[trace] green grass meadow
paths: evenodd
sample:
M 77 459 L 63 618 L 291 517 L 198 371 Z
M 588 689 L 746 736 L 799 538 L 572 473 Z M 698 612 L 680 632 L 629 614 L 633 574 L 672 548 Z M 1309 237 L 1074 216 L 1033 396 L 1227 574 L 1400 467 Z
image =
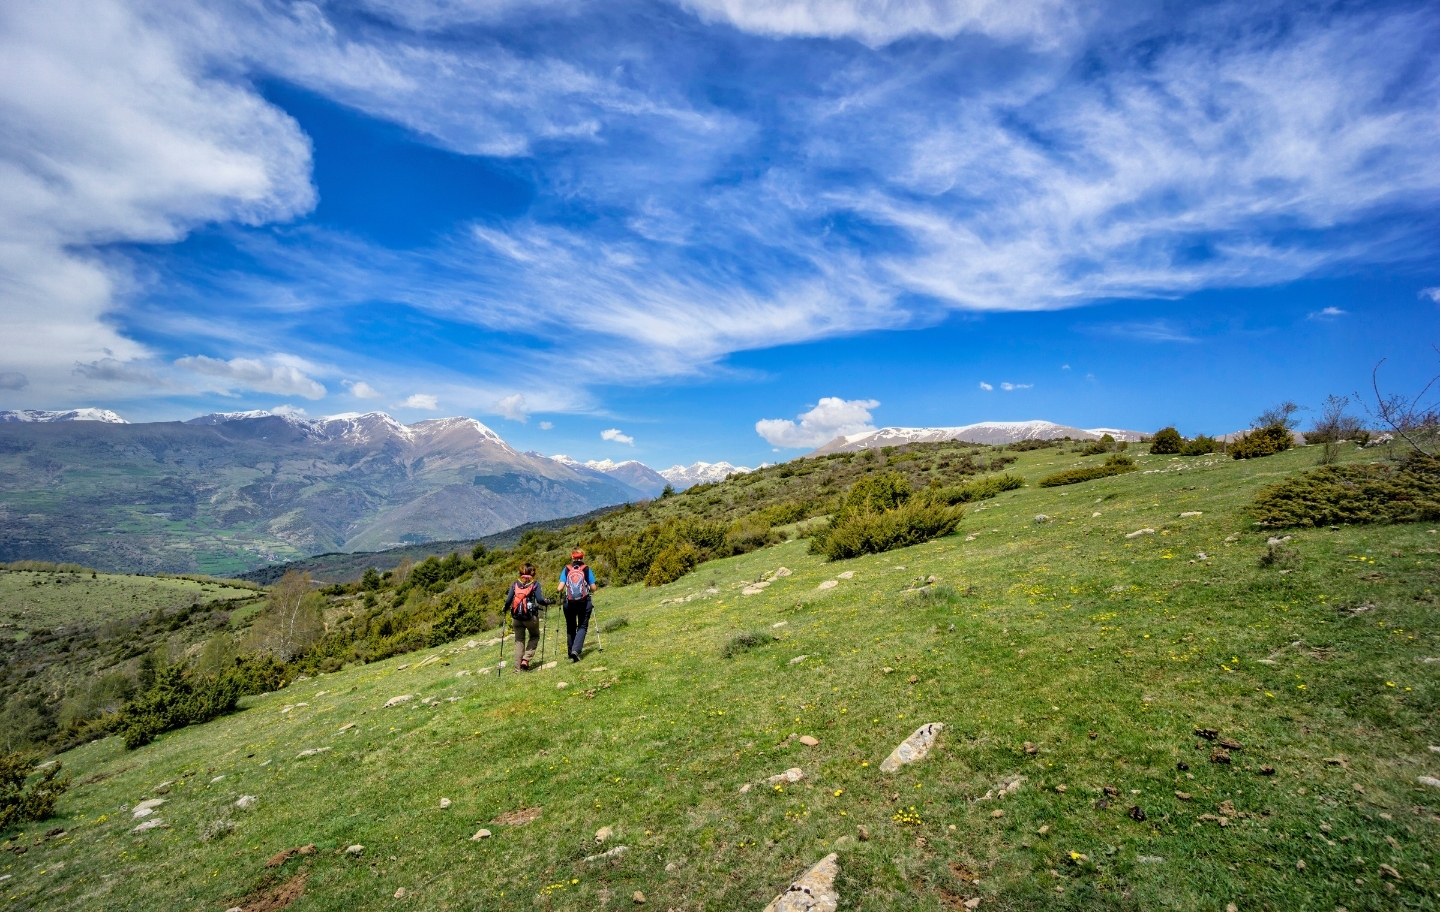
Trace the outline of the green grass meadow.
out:
M 1278 563 L 1261 567 L 1268 536 L 1245 513 L 1258 487 L 1315 464 L 1316 448 L 1260 459 L 1137 457 L 1137 473 L 1044 490 L 1032 482 L 1078 462 L 1051 449 L 1024 453 L 1012 468 L 1033 485 L 970 507 L 957 535 L 907 549 L 827 565 L 799 540 L 704 565 L 670 586 L 602 589 L 596 624 L 625 617 L 629 624 L 590 640 L 585 661 L 544 671 L 481 675 L 502 653 L 458 643 L 310 679 L 243 703 L 243 711 L 128 752 L 114 736 L 60 756 L 76 781 L 51 820 L 29 825 L 0 858 L 0 901 L 15 909 L 270 909 L 585 910 L 634 907 L 635 890 L 662 911 L 761 909 L 800 872 L 833 850 L 839 853 L 841 909 L 869 910 L 1000 909 L 1371 910 L 1440 909 L 1440 790 L 1417 782 L 1440 773 L 1439 535 L 1426 524 L 1298 530 Z M 878 767 L 893 747 L 926 721 L 946 724 L 929 758 L 886 776 Z M 137 834 L 130 809 L 167 781 L 162 827 Z M 762 645 L 723 659 L 727 641 L 739 631 L 763 632 Z M 1196 728 L 1239 741 L 1229 763 L 1210 762 L 1217 746 Z M 539 818 L 518 827 L 495 822 L 504 813 L 539 807 Z M 783 565 L 793 571 L 753 596 L 740 591 Z M 773 789 L 761 781 L 796 766 L 803 781 Z M 265 866 L 282 849 L 311 844 L 317 851 Z M 619 844 L 629 848 L 619 859 L 584 860 Z M 608 825 L 616 834 L 601 846 L 593 835 Z

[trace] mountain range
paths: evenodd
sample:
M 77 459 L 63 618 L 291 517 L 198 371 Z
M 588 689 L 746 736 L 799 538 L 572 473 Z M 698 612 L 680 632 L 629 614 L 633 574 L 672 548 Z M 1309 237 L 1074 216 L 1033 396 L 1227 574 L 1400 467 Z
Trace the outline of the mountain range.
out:
M 983 445 L 999 445 L 1026 440 L 1049 440 L 1067 437 L 1078 440 L 1096 440 L 1108 433 L 1117 441 L 1138 442 L 1148 435 L 1138 431 L 1107 428 L 1082 429 L 1043 420 L 1016 422 L 985 422 L 955 427 L 915 428 L 889 427 L 848 435 L 838 436 L 808 455 L 813 456 L 839 452 L 854 452 L 867 449 L 921 442 L 961 441 Z

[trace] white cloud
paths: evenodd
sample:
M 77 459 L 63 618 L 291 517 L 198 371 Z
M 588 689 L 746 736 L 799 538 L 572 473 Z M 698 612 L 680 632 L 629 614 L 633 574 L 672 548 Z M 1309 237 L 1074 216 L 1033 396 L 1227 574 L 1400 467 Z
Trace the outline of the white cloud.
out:
M 1422 289 L 1419 294 L 1422 297 L 1427 297 L 1436 303 L 1440 303 L 1440 286 L 1433 287 Z
M 495 404 L 495 409 L 499 414 L 508 419 L 524 423 L 528 420 L 529 411 L 526 406 L 525 397 L 519 393 L 514 393 L 498 400 Z
M 1345 315 L 1349 312 L 1333 306 L 1327 306 L 1319 311 L 1308 313 L 1308 319 L 1317 320 L 1326 320 Z
M 1003 391 L 1011 391 L 1028 389 L 1033 388 L 1033 384 L 1018 384 L 1007 382 L 1003 382 L 999 385 Z
M 799 0 L 680 0 L 681 4 L 708 21 L 723 21 L 743 30 L 776 37 L 807 37 L 852 38 L 873 46 L 883 45 L 907 36 L 924 35 L 948 38 L 966 32 L 1048 46 L 1078 31 L 1077 5 L 1051 0 L 1016 2 L 1010 0 Z
M 383 394 L 364 381 L 344 381 L 350 393 L 357 398 L 365 400 L 382 398 Z
M 600 435 L 603 440 L 625 444 L 634 446 L 634 438 L 621 432 L 619 429 L 612 428 L 601 431 Z
M 1147 321 L 1134 321 L 1085 327 L 1081 330 L 1093 334 L 1121 338 L 1135 341 L 1156 343 L 1163 342 L 1193 342 L 1198 341 L 1185 330 L 1164 319 L 1156 319 Z
M 305 409 L 287 403 L 283 403 L 270 409 L 273 414 L 289 417 L 300 418 L 306 417 L 307 413 Z
M 993 391 L 994 387 L 990 384 L 984 381 L 980 381 L 978 385 L 981 390 L 986 391 Z
M 228 80 L 175 39 L 158 8 L 136 13 L 123 0 L 55 0 L 42 4 L 0 4 L 0 57 L 9 76 L 0 80 L 0 103 L 7 139 L 0 147 L 0 280 L 7 290 L 0 298 L 0 320 L 6 327 L 6 357 L 48 392 L 76 390 L 73 366 L 111 359 L 126 363 L 148 355 L 148 347 L 125 336 L 111 317 L 118 299 L 134 290 L 134 281 L 121 259 L 96 252 L 99 245 L 173 243 L 198 224 L 233 222 L 256 224 L 308 211 L 315 200 L 309 180 L 310 144 L 293 120 L 261 97 L 247 80 Z
M 554 428 L 554 424 L 549 421 L 543 421 L 539 423 L 539 428 L 546 431 L 550 430 Z
M 839 436 L 875 431 L 875 427 L 871 424 L 871 410 L 881 405 L 877 400 L 847 400 L 837 397 L 820 398 L 815 407 L 797 416 L 799 420 L 781 419 L 764 419 L 756 422 L 756 431 L 764 439 L 775 446 L 791 448 L 818 447 Z
M 427 410 L 438 410 L 438 398 L 436 395 L 416 393 L 411 395 L 401 403 L 400 407 Z
M 285 395 L 296 395 L 315 400 L 327 395 L 325 387 L 304 373 L 305 362 L 286 356 L 274 356 L 272 360 L 279 363 L 266 363 L 256 359 L 236 358 L 226 361 L 202 355 L 182 357 L 174 362 L 176 366 L 219 381 L 215 388 L 226 393 L 236 387 Z
M 1067 363 L 1067 364 L 1062 365 L 1062 370 L 1067 371 L 1071 370 L 1071 365 Z

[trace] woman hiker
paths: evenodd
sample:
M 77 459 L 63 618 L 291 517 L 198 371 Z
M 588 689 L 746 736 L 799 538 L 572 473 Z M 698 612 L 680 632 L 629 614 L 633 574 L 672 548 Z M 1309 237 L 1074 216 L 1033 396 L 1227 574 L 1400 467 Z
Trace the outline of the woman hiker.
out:
M 531 661 L 540 642 L 541 632 L 541 608 L 552 604 L 544 597 L 542 589 L 535 579 L 536 570 L 532 564 L 526 563 L 521 567 L 519 579 L 511 584 L 507 595 L 506 606 L 512 622 L 515 644 L 515 663 L 517 671 L 529 670 Z
M 576 547 L 571 553 L 571 562 L 560 570 L 559 591 L 563 601 L 563 610 L 567 627 L 567 645 L 568 655 L 572 663 L 580 661 L 589 622 L 593 608 L 592 595 L 596 587 L 593 572 L 584 562 L 584 551 Z

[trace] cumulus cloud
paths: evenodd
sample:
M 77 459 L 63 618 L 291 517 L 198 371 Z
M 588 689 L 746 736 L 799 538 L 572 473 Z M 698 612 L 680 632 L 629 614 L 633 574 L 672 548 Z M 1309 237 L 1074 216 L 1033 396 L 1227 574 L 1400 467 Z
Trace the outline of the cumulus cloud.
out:
M 287 417 L 302 418 L 307 417 L 307 412 L 304 408 L 285 403 L 273 407 L 270 411 L 274 414 Z
M 527 422 L 529 414 L 524 396 L 519 393 L 514 393 L 498 400 L 495 404 L 495 410 L 505 418 L 523 423 Z
M 755 424 L 757 434 L 774 446 L 789 448 L 811 448 L 820 446 L 839 436 L 871 432 L 877 429 L 871 424 L 871 411 L 881 404 L 876 399 L 847 400 L 837 397 L 824 397 L 811 409 L 797 416 L 798 420 L 784 419 L 762 419 Z
M 549 421 L 543 421 L 539 423 L 539 428 L 542 430 L 550 430 L 554 428 L 554 424 Z
M 634 437 L 625 434 L 618 429 L 612 428 L 601 431 L 600 435 L 603 440 L 625 444 L 634 446 Z
M 304 374 L 302 361 L 285 356 L 277 356 L 268 364 L 258 359 L 236 358 L 227 361 L 200 355 L 181 357 L 174 362 L 177 367 L 217 380 L 219 390 L 227 392 L 236 387 L 262 392 L 301 396 L 313 400 L 326 396 L 326 387 Z
M 1003 382 L 999 385 L 1003 391 L 1011 391 L 1028 389 L 1033 388 L 1033 384 L 1018 384 L 1007 382 Z
M 0 372 L 0 390 L 19 390 L 28 386 L 29 382 L 27 377 L 23 373 L 11 371 Z
M 993 391 L 994 387 L 991 384 L 984 381 L 980 381 L 978 385 L 981 390 L 986 391 Z
M 1328 306 L 1320 310 L 1309 313 L 1308 318 L 1314 320 L 1327 320 L 1348 314 L 1348 312 L 1337 307 L 1332 306 Z
M 400 407 L 434 411 L 438 409 L 438 398 L 436 395 L 416 393 L 410 396 L 402 402 Z
M 1427 297 L 1435 303 L 1440 303 L 1440 287 L 1429 287 L 1421 290 L 1419 294 L 1422 297 Z
M 364 381 L 343 381 L 351 394 L 357 398 L 364 400 L 368 400 L 382 398 L 383 394 Z

